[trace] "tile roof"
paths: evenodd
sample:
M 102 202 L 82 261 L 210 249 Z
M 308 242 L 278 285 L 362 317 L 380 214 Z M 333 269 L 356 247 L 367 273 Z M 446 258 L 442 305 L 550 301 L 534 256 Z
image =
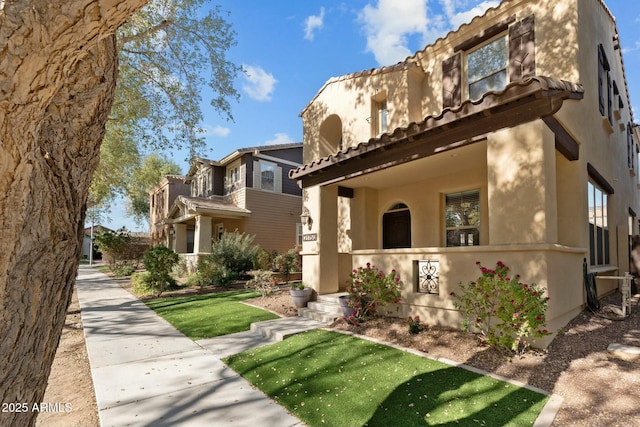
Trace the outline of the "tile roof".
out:
M 476 118 L 481 120 L 489 109 L 499 106 L 506 106 L 528 96 L 564 99 L 581 99 L 584 92 L 582 85 L 552 78 L 540 76 L 531 76 L 522 80 L 511 82 L 502 91 L 490 91 L 484 94 L 480 99 L 464 101 L 461 105 L 453 108 L 446 108 L 437 115 L 431 115 L 417 123 L 413 122 L 405 127 L 400 127 L 391 132 L 347 148 L 333 155 L 321 158 L 289 172 L 290 178 L 299 180 L 306 175 L 320 171 L 325 168 L 352 158 L 358 157 L 383 147 L 391 145 L 402 140 L 414 140 L 433 130 L 444 127 L 462 119 L 469 119 Z M 561 105 L 551 106 L 557 109 L 549 114 L 554 114 Z M 447 132 L 446 128 L 443 132 Z

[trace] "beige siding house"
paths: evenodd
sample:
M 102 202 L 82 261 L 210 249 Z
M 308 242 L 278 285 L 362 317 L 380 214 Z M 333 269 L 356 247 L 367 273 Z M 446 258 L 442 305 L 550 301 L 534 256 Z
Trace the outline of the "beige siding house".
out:
M 302 158 L 302 144 L 296 143 L 245 148 L 237 150 L 219 161 L 196 158 L 185 177 L 167 177 L 150 192 L 153 243 L 163 243 L 185 257 L 190 265 L 195 264 L 199 256 L 211 252 L 212 242 L 220 238 L 223 233 L 237 231 L 256 236 L 253 242 L 268 250 L 282 252 L 299 246 L 301 235 L 300 215 L 302 207 L 302 191 L 295 181 L 289 178 L 289 172 L 301 166 Z
M 461 319 L 449 294 L 480 275 L 476 260 L 491 268 L 500 259 L 525 280 L 546 287 L 550 301 L 547 315 L 549 331 L 562 327 L 584 307 L 583 261 L 589 270 L 616 275 L 629 271 L 629 237 L 638 234 L 639 193 L 638 130 L 633 118 L 615 20 L 601 0 L 507 0 L 398 64 L 330 79 L 301 113 L 304 129 L 304 164 L 290 173 L 303 186 L 304 210 L 310 218 L 303 230 L 303 280 L 321 294 L 337 292 L 353 268 L 372 262 L 386 270 L 396 269 L 402 277 L 404 302 L 399 316 L 418 315 L 427 322 L 458 326 Z M 598 280 L 598 295 L 614 291 L 618 283 Z

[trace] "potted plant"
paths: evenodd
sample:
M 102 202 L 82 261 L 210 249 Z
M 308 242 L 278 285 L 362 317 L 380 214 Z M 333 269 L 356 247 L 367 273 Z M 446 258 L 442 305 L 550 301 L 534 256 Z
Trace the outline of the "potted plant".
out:
M 294 304 L 297 308 L 301 308 L 306 307 L 313 294 L 313 288 L 308 288 L 302 283 L 296 283 L 291 286 L 290 290 L 290 294 L 292 298 Z

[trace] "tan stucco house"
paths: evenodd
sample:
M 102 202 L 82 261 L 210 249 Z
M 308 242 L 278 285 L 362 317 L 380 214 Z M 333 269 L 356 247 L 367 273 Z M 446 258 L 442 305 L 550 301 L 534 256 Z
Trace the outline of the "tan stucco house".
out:
M 301 233 L 300 215 L 302 207 L 302 191 L 295 181 L 289 177 L 289 172 L 302 166 L 302 143 L 293 143 L 245 148 L 237 150 L 218 161 L 199 158 L 194 160 L 185 177 L 166 177 L 150 193 L 151 225 L 154 242 L 165 244 L 184 256 L 189 265 L 193 265 L 200 255 L 211 253 L 212 243 L 226 231 L 230 232 L 237 231 L 256 236 L 253 242 L 270 251 L 284 252 L 300 245 Z
M 404 302 L 399 315 L 420 315 L 426 322 L 458 326 L 460 317 L 449 294 L 480 275 L 476 260 L 491 268 L 500 259 L 525 281 L 546 287 L 549 297 L 548 330 L 556 331 L 584 308 L 583 259 L 590 270 L 616 275 L 629 271 L 629 237 L 638 233 L 639 194 L 638 129 L 634 124 L 615 19 L 602 0 L 506 0 L 398 64 L 329 79 L 302 112 L 304 132 L 304 165 L 290 172 L 303 188 L 304 209 L 310 219 L 303 227 L 303 280 L 320 294 L 339 292 L 352 269 L 370 262 L 388 271 L 395 268 L 401 276 Z M 598 295 L 613 291 L 618 283 L 598 280 Z

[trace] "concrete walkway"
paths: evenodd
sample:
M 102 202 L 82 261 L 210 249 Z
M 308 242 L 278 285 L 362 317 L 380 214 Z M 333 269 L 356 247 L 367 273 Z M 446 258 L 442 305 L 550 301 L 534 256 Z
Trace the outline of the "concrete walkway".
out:
M 271 343 L 258 334 L 249 332 L 199 344 L 188 338 L 118 285 L 116 281 L 88 266 L 81 266 L 78 273 L 77 288 L 99 414 L 102 426 L 227 426 L 305 426 L 302 422 L 274 402 L 221 362 L 220 357 L 245 349 Z

